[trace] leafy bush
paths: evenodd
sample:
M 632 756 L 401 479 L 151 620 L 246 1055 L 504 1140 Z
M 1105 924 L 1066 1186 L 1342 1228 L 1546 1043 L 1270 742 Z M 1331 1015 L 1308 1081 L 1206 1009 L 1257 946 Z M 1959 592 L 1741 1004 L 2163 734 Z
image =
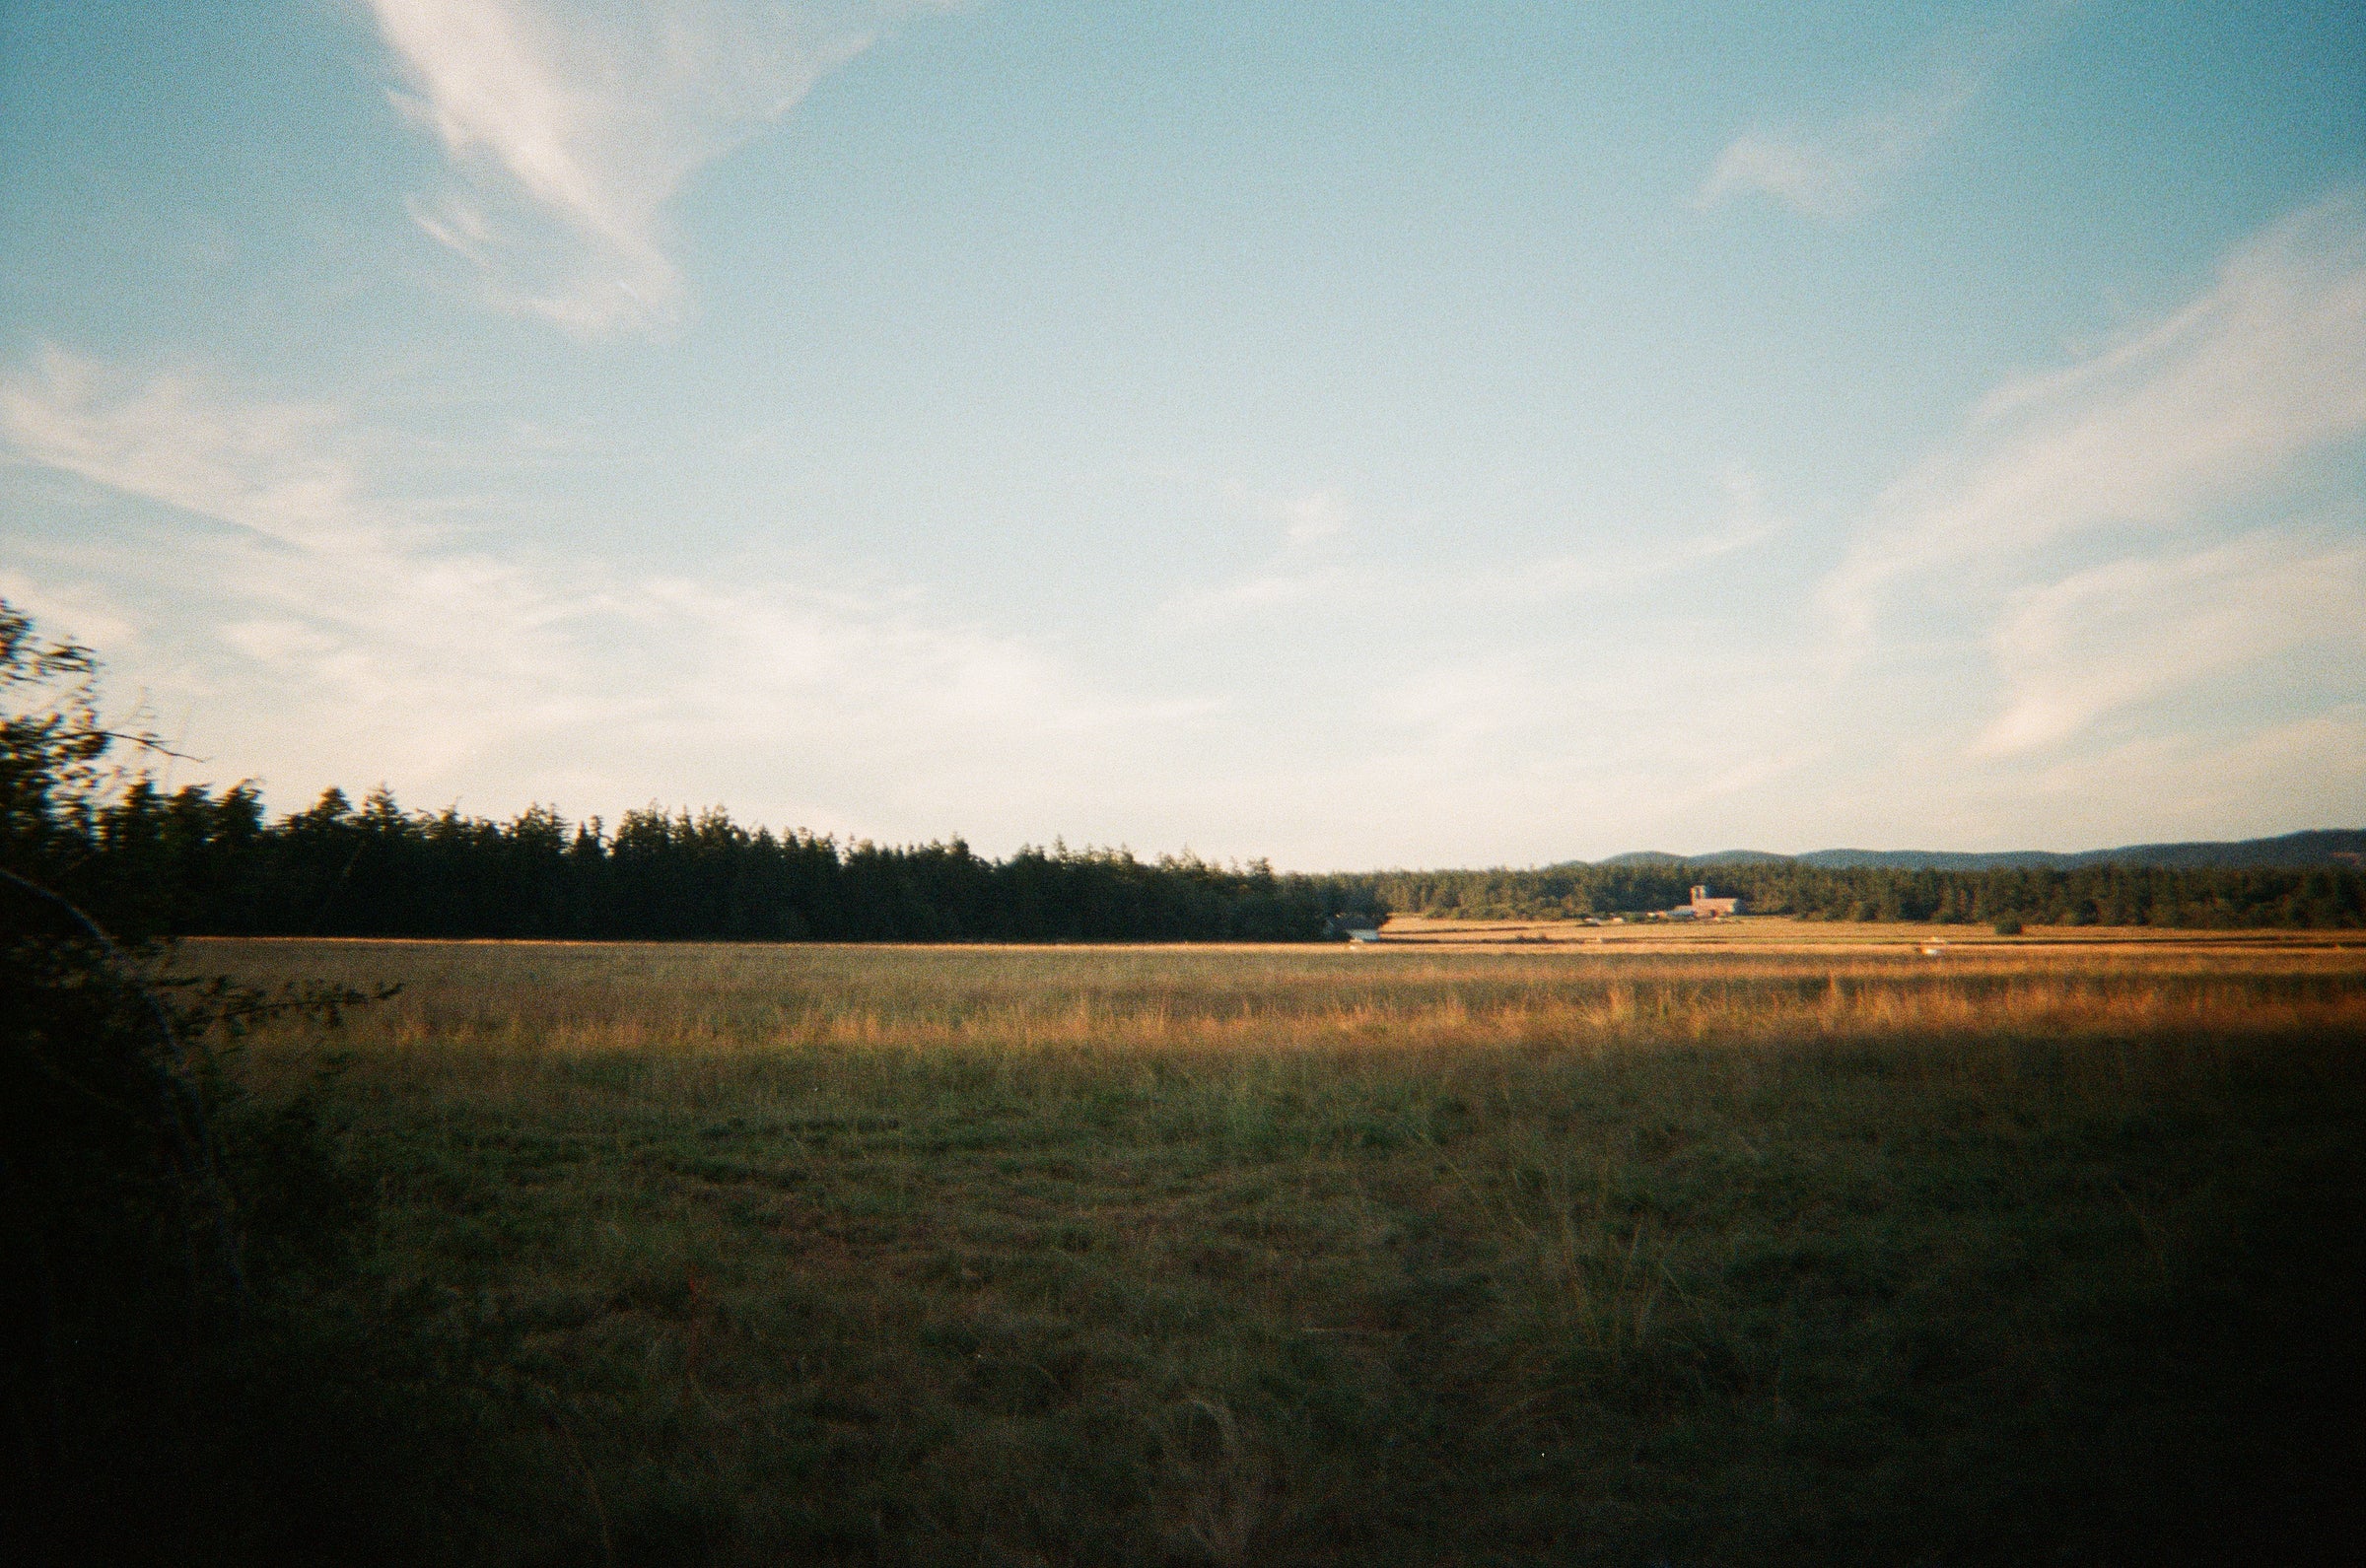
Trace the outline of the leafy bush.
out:
M 307 1092 L 266 1105 L 241 1093 L 225 1065 L 244 1030 L 266 1019 L 308 1018 L 325 1026 L 370 995 L 342 988 L 293 988 L 274 994 L 167 977 L 167 951 L 150 940 L 120 941 L 58 888 L 87 875 L 90 826 L 130 784 L 111 755 L 154 745 L 100 718 L 88 650 L 37 640 L 28 617 L 0 605 L 0 1430 L 8 1455 L 0 1508 L 0 1558 L 16 1563 L 282 1561 L 313 1555 L 331 1539 L 340 1561 L 403 1558 L 433 1501 L 429 1445 L 432 1371 L 389 1318 L 364 1322 L 343 1306 L 374 1229 L 371 1184 L 344 1159 L 336 1131 Z M 120 899 L 113 906 L 134 933 L 153 928 L 152 912 Z

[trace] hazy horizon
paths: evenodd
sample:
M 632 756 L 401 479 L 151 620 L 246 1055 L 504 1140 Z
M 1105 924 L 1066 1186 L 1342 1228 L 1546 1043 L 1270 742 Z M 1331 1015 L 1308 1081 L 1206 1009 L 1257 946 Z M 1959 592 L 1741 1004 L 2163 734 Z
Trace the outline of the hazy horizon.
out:
M 2347 6 L 1900 5 L 1815 18 L 1687 8 L 839 3 L 325 0 L 130 10 L 0 1 L 0 594 L 102 652 L 112 692 L 190 755 L 175 782 L 260 780 L 274 813 L 384 783 L 409 807 L 607 817 L 653 801 L 890 844 L 963 837 L 989 855 L 1053 839 L 1308 868 L 1541 864 L 1643 851 L 2082 851 L 2366 823 L 2366 16 Z

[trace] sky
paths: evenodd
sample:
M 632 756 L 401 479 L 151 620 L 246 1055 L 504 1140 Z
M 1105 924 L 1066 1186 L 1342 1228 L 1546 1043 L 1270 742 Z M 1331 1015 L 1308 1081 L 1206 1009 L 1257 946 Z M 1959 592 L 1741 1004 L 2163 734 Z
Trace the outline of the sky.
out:
M 1635 851 L 2084 848 L 2366 824 L 2366 12 L 2352 4 L 1193 4 L 469 0 L 0 0 L 0 595 L 102 653 L 112 695 L 174 744 L 165 783 L 258 781 L 274 811 L 385 784 L 406 806 L 504 817 L 539 801 L 577 819 L 656 803 L 882 843 L 1089 844 L 1316 869 L 1541 863 Z

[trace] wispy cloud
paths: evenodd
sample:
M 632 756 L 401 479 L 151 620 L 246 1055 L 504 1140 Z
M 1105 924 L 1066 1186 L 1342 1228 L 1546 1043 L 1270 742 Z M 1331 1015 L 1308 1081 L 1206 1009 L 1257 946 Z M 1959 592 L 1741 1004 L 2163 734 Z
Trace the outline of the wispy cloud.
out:
M 213 388 L 192 377 L 165 373 L 130 385 L 104 367 L 52 349 L 42 351 L 31 366 L 0 379 L 0 431 L 20 457 L 232 524 L 289 545 L 321 545 L 351 532 L 356 515 L 349 469 L 343 463 L 316 455 L 316 441 L 339 421 L 334 411 L 318 405 L 255 402 L 225 406 Z
M 2366 193 L 2347 191 L 2279 221 L 2244 244 L 2221 266 L 2213 286 L 2175 314 L 2114 348 L 2062 370 L 2005 384 L 1983 401 L 1957 443 L 1914 469 L 1884 494 L 1823 593 L 1826 604 L 1858 644 L 1868 634 L 1886 592 L 1944 568 L 2013 560 L 2067 537 L 2126 526 L 2156 531 L 2191 524 L 2214 508 L 2269 487 L 2305 455 L 2366 434 Z
M 1988 84 L 1989 71 L 1957 67 L 1910 91 L 1892 94 L 1881 106 L 1819 130 L 1762 130 L 1739 135 L 1724 148 L 1697 195 L 1697 204 L 1706 209 L 1752 191 L 1774 197 L 1806 216 L 1830 220 L 1851 218 L 1879 201 L 1890 181 L 1938 138 Z
M 1365 707 L 1373 723 L 1418 733 L 1425 750 L 1463 752 L 1515 731 L 1536 728 L 1561 716 L 1553 690 L 1540 679 L 1531 658 L 1513 652 L 1460 656 L 1422 668 L 1375 691 Z
M 1338 537 L 1346 531 L 1352 518 L 1352 510 L 1343 495 L 1335 489 L 1326 488 L 1291 497 L 1271 507 L 1285 524 L 1287 542 L 1293 547 L 1305 547 Z
M 1549 554 L 1513 565 L 1476 564 L 1460 571 L 1409 570 L 1386 559 L 1375 544 L 1359 552 L 1350 547 L 1354 510 L 1339 490 L 1326 489 L 1258 504 L 1257 511 L 1285 529 L 1281 545 L 1255 568 L 1227 581 L 1181 590 L 1162 606 L 1167 619 L 1194 625 L 1311 610 L 1403 616 L 1426 608 L 1458 611 L 1539 604 L 1585 595 L 1611 595 L 1641 590 L 1669 577 L 1747 550 L 1781 533 L 1788 524 L 1769 509 L 1755 475 L 1737 470 L 1719 482 L 1725 503 L 1722 518 L 1699 531 L 1622 539 L 1606 546 Z
M 910 596 L 834 592 L 746 574 L 725 581 L 636 575 L 593 560 L 552 561 L 468 547 L 375 494 L 363 433 L 333 407 L 273 404 L 197 375 L 141 377 L 56 351 L 0 375 L 0 444 L 13 461 L 75 475 L 105 491 L 174 509 L 116 524 L 113 539 L 20 566 L 8 586 L 55 604 L 77 604 L 77 578 L 104 578 L 112 600 L 136 599 L 148 624 L 179 627 L 178 657 L 159 653 L 157 670 L 214 730 L 239 736 L 232 768 L 259 770 L 276 786 L 364 782 L 378 772 L 431 792 L 497 776 L 512 787 L 612 804 L 730 778 L 762 781 L 757 802 L 794 800 L 800 820 L 820 826 L 922 820 L 943 780 L 969 780 L 980 819 L 1004 815 L 1032 759 L 1057 746 L 1081 779 L 1095 767 L 1092 737 L 1191 717 L 1193 706 L 1133 704 L 1101 697 L 1025 640 L 932 617 Z
M 1337 487 L 1321 487 L 1278 495 L 1235 493 L 1229 499 L 1262 525 L 1280 528 L 1279 543 L 1256 568 L 1232 580 L 1187 588 L 1169 597 L 1161 614 L 1172 623 L 1197 626 L 1332 601 L 1357 590 L 1359 575 L 1347 560 L 1346 551 L 1356 511 L 1346 495 Z
M 2314 649 L 2317 674 L 2354 691 L 2366 664 L 2366 544 L 2315 548 L 2264 532 L 2191 554 L 2123 559 L 2023 590 L 1991 634 L 1991 648 L 2007 683 L 2007 704 L 1975 744 L 1979 755 L 2006 756 L 2037 751 L 2068 740 L 2105 716 L 2218 678 L 2234 676 L 2300 648 Z
M 2076 7 L 2075 0 L 2046 0 L 1978 34 L 1949 39 L 1934 49 L 1917 77 L 1886 88 L 1864 106 L 1828 125 L 1753 129 L 1729 141 L 1697 193 L 1696 204 L 1706 209 L 1754 192 L 1771 197 L 1807 216 L 1827 220 L 1850 219 L 1883 201 L 1896 178 L 1924 155 L 1985 91 L 2012 59 L 2037 43 Z
M 1609 548 L 1560 554 L 1510 570 L 1493 570 L 1477 575 L 1462 586 L 1465 596 L 1496 602 L 1535 603 L 1589 592 L 1599 593 L 1641 589 L 1674 576 L 1748 550 L 1781 534 L 1789 524 L 1769 507 L 1757 475 L 1738 470 L 1725 476 L 1719 486 L 1726 500 L 1724 518 L 1704 530 L 1675 535 L 1637 539 Z
M 2001 712 L 1973 744 L 1976 754 L 1999 758 L 2059 747 L 2111 713 L 2183 694 L 2301 648 L 2354 662 L 2366 593 L 2366 554 L 2340 537 L 2355 528 L 2355 495 L 2331 503 L 2337 519 L 2329 525 L 2311 460 L 2352 448 L 2366 436 L 2366 192 L 2346 191 L 2283 218 L 2234 250 L 2207 290 L 2164 319 L 2067 368 L 2007 382 L 1981 401 L 1958 440 L 1910 471 L 1883 494 L 1820 594 L 1844 664 L 1863 664 L 1890 620 L 1988 618 L 1985 642 L 2004 684 Z
M 91 584 L 59 584 L 40 581 L 21 571 L 0 569 L 0 598 L 35 617 L 46 634 L 70 639 L 89 648 L 122 648 L 138 635 L 137 623 L 122 608 Z
M 1955 842 L 1997 847 L 2040 845 L 2069 850 L 2144 840 L 2255 837 L 2357 819 L 2357 803 L 2366 796 L 2366 703 L 2334 703 L 2301 716 L 2226 725 L 2130 728 L 2093 745 L 1969 759 L 1968 787 L 1954 804 Z M 1929 831 L 1929 814 L 1919 811 L 1900 832 Z M 2032 822 L 2052 824 L 2045 832 L 2032 833 Z
M 892 0 L 792 5 L 750 0 L 631 0 L 615 4 L 563 4 L 556 0 L 366 0 L 405 84 L 394 101 L 440 141 L 461 178 L 446 191 L 412 198 L 411 214 L 425 233 L 480 268 L 493 301 L 582 330 L 667 328 L 686 309 L 685 288 L 666 247 L 665 207 L 688 176 L 789 111 L 823 75 L 862 52 L 900 6 Z

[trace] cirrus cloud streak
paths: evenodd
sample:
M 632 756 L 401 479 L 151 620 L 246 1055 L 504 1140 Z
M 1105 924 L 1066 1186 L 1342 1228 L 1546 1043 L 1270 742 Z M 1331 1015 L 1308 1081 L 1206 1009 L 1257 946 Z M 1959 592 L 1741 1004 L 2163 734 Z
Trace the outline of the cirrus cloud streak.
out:
M 1998 386 L 1974 410 L 1957 441 L 1914 467 L 1880 496 L 1819 594 L 1845 667 L 1864 667 L 1893 627 L 1942 628 L 1967 615 L 1989 617 L 1985 640 L 2005 684 L 2004 710 L 1974 743 L 1979 754 L 2002 757 L 2065 744 L 2109 713 L 2183 692 L 2303 647 L 2349 658 L 2365 594 L 2355 497 L 2339 476 L 2366 437 L 2366 193 L 2351 188 L 2278 220 L 2234 249 L 2198 297 L 2102 353 Z
M 667 249 L 666 206 L 689 176 L 789 112 L 822 77 L 870 47 L 898 7 L 890 1 L 792 5 L 750 0 L 653 0 L 624 4 L 560 4 L 550 0 L 367 0 L 404 86 L 393 99 L 411 119 L 437 137 L 459 178 L 450 189 L 411 198 L 410 213 L 423 232 L 478 268 L 492 303 L 583 332 L 670 329 L 688 309 L 687 289 Z

